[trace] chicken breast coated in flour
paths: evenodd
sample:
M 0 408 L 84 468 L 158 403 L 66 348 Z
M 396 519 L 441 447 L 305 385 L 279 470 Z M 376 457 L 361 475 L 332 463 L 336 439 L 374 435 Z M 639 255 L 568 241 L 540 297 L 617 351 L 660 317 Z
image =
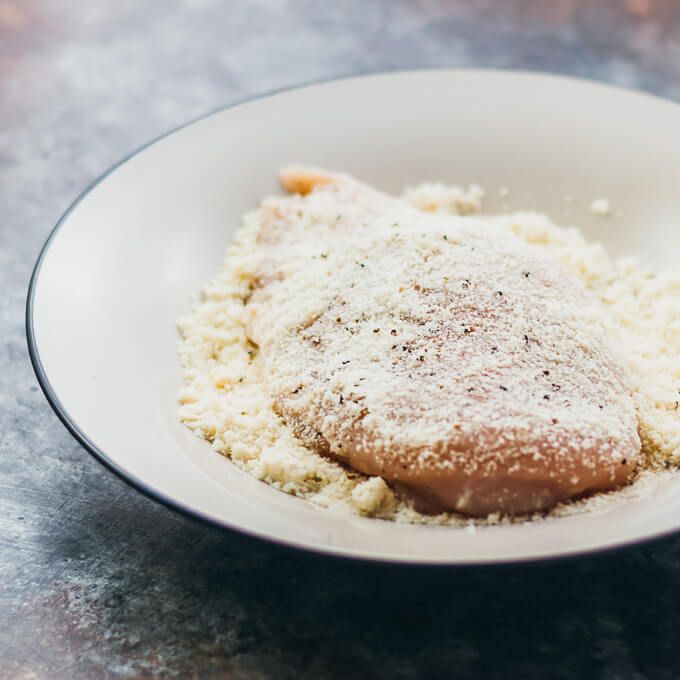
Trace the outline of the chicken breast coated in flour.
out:
M 636 415 L 624 370 L 608 346 L 599 323 L 600 308 L 556 261 L 486 220 L 425 214 L 346 175 L 293 169 L 281 174 L 284 185 L 298 194 L 264 201 L 258 211 L 258 256 L 253 293 L 247 302 L 249 336 L 259 345 L 270 390 L 281 415 L 307 445 L 337 458 L 358 471 L 382 477 L 426 512 L 449 510 L 480 516 L 495 511 L 514 513 L 544 509 L 564 500 L 618 487 L 629 479 L 640 453 Z

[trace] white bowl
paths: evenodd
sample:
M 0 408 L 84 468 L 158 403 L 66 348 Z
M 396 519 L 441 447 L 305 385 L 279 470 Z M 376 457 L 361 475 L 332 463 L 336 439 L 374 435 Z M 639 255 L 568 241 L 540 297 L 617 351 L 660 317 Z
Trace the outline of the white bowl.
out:
M 176 355 L 176 320 L 189 309 L 199 290 L 216 272 L 241 215 L 277 188 L 277 169 L 294 161 L 345 170 L 387 191 L 398 192 L 407 184 L 431 178 L 453 183 L 477 182 L 489 190 L 489 211 L 500 210 L 503 199 L 516 208 L 537 208 L 563 224 L 565 209 L 590 238 L 603 241 L 614 255 L 637 254 L 656 267 L 677 267 L 679 249 L 680 107 L 667 101 L 588 82 L 537 74 L 475 71 L 428 71 L 386 74 L 341 80 L 275 94 L 209 115 L 162 138 L 121 162 L 82 194 L 57 225 L 40 255 L 28 293 L 27 330 L 32 361 L 47 398 L 70 431 L 92 454 L 137 488 L 173 507 L 216 524 L 302 548 L 361 558 L 418 563 L 486 563 L 560 556 L 623 545 L 680 529 L 680 482 L 664 482 L 653 498 L 634 500 L 605 512 L 530 524 L 484 528 L 472 533 L 453 527 L 410 526 L 338 514 L 287 495 L 249 477 L 182 426 L 176 419 L 176 394 L 182 379 Z M 604 219 L 590 214 L 590 202 L 603 195 L 621 215 Z M 509 198 L 498 198 L 498 188 L 508 185 Z

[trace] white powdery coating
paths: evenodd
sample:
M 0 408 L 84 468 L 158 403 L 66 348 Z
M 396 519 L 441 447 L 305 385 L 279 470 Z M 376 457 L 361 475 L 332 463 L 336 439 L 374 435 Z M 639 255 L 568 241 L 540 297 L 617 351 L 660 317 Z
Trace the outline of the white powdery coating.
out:
M 362 476 L 306 448 L 274 411 L 270 391 L 264 381 L 260 351 L 248 341 L 245 330 L 249 312 L 243 301 L 249 296 L 254 273 L 260 265 L 262 254 L 256 247 L 255 237 L 260 227 L 259 213 L 248 213 L 229 251 L 221 273 L 204 291 L 204 300 L 181 324 L 180 356 L 185 372 L 185 388 L 180 395 L 180 420 L 251 474 L 283 490 L 335 509 L 407 522 L 469 525 L 471 520 L 451 514 L 432 516 L 419 514 L 398 500 L 382 479 Z M 600 246 L 587 244 L 576 230 L 562 230 L 542 215 L 528 214 L 473 219 L 476 228 L 511 232 L 560 260 L 577 278 L 606 304 L 611 314 L 603 321 L 625 349 L 635 383 L 635 393 L 647 463 L 657 466 L 680 459 L 680 420 L 673 397 L 680 384 L 680 323 L 679 319 L 680 281 L 647 275 L 631 262 L 612 264 Z M 460 199 L 466 192 L 436 184 L 409 190 L 408 198 L 431 212 L 460 214 Z M 305 274 L 292 263 L 291 270 L 313 282 L 334 257 L 321 242 L 305 244 L 305 249 L 319 247 L 314 264 Z M 603 495 L 556 508 L 551 514 L 567 514 L 616 502 L 625 492 Z M 415 248 L 430 256 L 446 244 L 440 233 L 435 243 L 430 233 Z M 382 214 L 383 224 L 394 229 L 394 244 L 404 237 L 399 230 L 399 215 Z M 299 314 L 299 305 L 291 303 L 281 310 L 281 319 Z M 319 198 L 317 220 L 327 220 L 329 207 Z M 261 210 L 274 209 L 278 199 L 264 202 Z M 492 523 L 502 519 L 491 515 L 480 523 Z M 317 303 L 322 306 L 329 299 L 322 293 Z M 417 301 L 405 299 L 404 310 Z M 367 244 L 367 254 L 379 244 Z M 386 343 L 394 337 L 385 333 Z M 436 187 L 428 199 L 429 187 Z

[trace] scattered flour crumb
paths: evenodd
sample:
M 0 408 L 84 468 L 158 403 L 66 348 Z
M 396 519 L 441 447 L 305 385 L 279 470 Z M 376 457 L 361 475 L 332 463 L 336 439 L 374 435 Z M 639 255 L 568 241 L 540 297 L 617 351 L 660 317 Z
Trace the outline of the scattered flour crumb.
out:
M 355 486 L 352 492 L 352 499 L 357 508 L 368 514 L 373 514 L 381 508 L 385 503 L 391 504 L 395 498 L 385 481 L 380 477 L 373 477 L 362 482 Z
M 441 183 L 435 183 L 427 182 L 412 188 L 408 187 L 405 191 L 403 198 L 418 209 L 439 214 L 454 215 L 463 215 L 481 212 L 485 192 L 481 187 L 475 184 L 468 185 L 467 189 L 456 186 L 448 186 Z
M 281 490 L 338 511 L 403 522 L 461 526 L 473 534 L 476 526 L 545 520 L 586 512 L 602 512 L 632 499 L 649 496 L 680 463 L 680 274 L 654 274 L 643 268 L 635 258 L 612 262 L 601 245 L 588 243 L 577 229 L 556 227 L 545 215 L 529 212 L 495 216 L 492 221 L 560 260 L 609 311 L 604 321 L 608 330 L 626 351 L 633 386 L 645 462 L 634 483 L 620 490 L 557 506 L 549 513 L 509 518 L 494 514 L 475 520 L 448 512 L 434 516 L 420 514 L 400 500 L 381 478 L 364 476 L 306 448 L 274 411 L 262 373 L 259 349 L 248 340 L 245 331 L 245 305 L 254 268 L 256 225 L 245 217 L 217 277 L 204 288 L 201 302 L 178 324 L 180 332 L 179 355 L 184 371 L 185 386 L 178 395 L 180 421 L 251 475 Z M 475 184 L 466 189 L 428 182 L 407 190 L 402 198 L 424 211 L 445 214 L 468 214 L 481 211 L 484 191 Z M 609 211 L 609 204 L 597 205 L 592 206 Z
M 593 201 L 590 207 L 590 211 L 594 214 L 602 217 L 606 217 L 610 215 L 612 211 L 610 204 L 608 200 L 604 198 L 600 198 Z

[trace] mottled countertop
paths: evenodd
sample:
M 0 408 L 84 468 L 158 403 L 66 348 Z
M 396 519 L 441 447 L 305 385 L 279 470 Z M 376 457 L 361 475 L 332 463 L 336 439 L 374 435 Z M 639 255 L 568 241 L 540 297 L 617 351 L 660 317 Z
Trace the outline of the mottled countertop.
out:
M 634 87 L 680 100 L 680 4 L 672 0 L 352 0 L 340 2 L 301 0 L 123 0 L 0 0 L 0 311 L 3 350 L 0 354 L 0 678 L 75 679 L 153 677 L 202 678 L 566 678 L 680 678 L 680 537 L 572 561 L 488 568 L 430 569 L 379 566 L 305 554 L 203 526 L 154 503 L 105 470 L 72 439 L 48 406 L 37 384 L 27 356 L 23 317 L 26 290 L 33 262 L 56 220 L 83 188 L 122 155 L 168 129 L 209 110 L 272 89 L 342 75 L 411 67 L 467 66 L 550 70 Z

